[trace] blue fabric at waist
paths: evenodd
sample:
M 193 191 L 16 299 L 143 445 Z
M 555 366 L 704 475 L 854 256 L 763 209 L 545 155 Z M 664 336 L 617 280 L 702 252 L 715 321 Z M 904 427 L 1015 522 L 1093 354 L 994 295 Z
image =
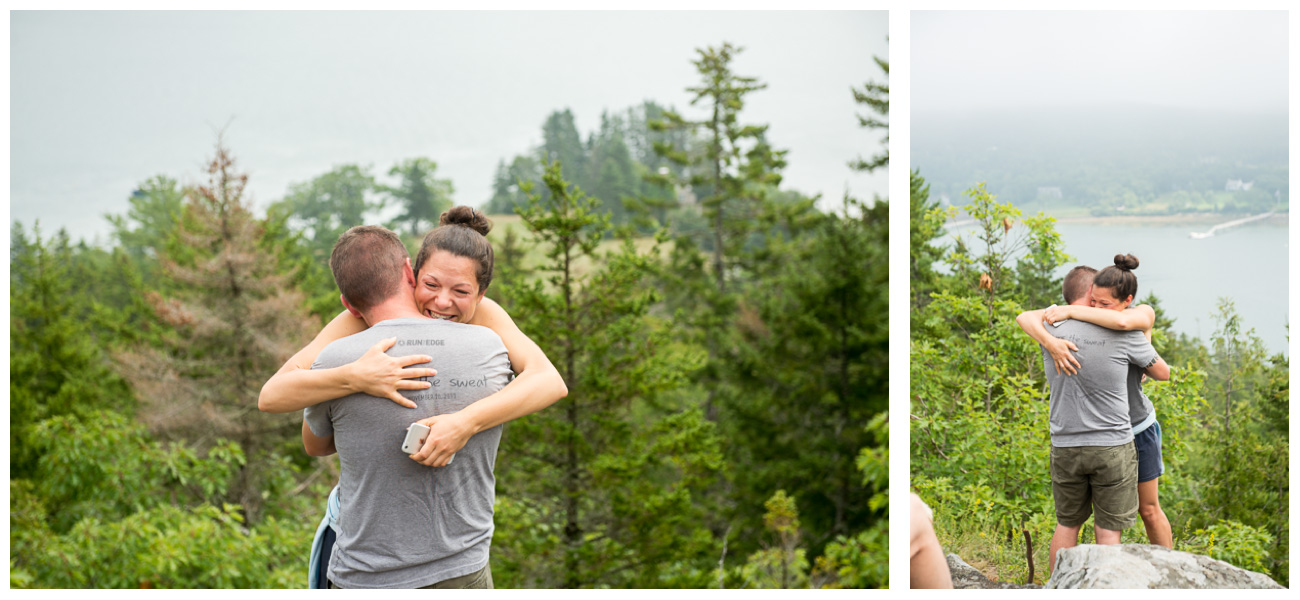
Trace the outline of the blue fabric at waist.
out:
M 1148 428 L 1157 420 L 1155 411 L 1153 410 L 1142 422 L 1132 427 L 1132 431 L 1133 435 L 1136 435 Z

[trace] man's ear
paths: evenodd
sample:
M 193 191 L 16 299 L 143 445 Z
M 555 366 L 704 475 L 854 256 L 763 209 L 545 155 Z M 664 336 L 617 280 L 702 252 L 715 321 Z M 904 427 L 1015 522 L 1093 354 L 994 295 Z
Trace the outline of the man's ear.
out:
M 342 303 L 351 315 L 364 321 L 365 320 L 361 313 L 350 304 L 346 298 L 346 297 L 341 294 L 340 299 Z
M 405 261 L 403 269 L 403 275 L 408 285 L 413 289 L 416 287 L 416 280 L 410 260 L 409 256 Z

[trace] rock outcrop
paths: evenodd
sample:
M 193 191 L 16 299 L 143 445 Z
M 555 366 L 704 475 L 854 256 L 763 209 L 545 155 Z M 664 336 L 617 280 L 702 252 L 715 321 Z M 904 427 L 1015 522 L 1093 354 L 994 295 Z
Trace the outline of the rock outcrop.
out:
M 1030 584 L 1026 585 L 991 581 L 978 570 L 965 562 L 956 554 L 950 553 L 946 556 L 953 583 L 955 589 L 1038 589 L 1043 586 Z
M 1280 585 L 1265 575 L 1236 567 L 1230 564 L 1201 555 L 1177 551 L 1154 545 L 1124 544 L 1120 545 L 1084 545 L 1063 549 L 1058 555 L 1056 568 L 1046 588 L 1066 589 L 1282 589 Z

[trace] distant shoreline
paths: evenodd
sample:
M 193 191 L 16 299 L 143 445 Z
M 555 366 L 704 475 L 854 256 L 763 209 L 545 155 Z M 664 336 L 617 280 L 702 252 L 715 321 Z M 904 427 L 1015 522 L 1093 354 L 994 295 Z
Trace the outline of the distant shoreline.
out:
M 1258 213 L 1225 214 L 1211 213 L 1187 213 L 1170 215 L 1125 215 L 1061 217 L 1055 218 L 1058 224 L 1122 225 L 1204 225 L 1211 226 Z M 1265 224 L 1286 225 L 1288 221 L 1288 213 L 1280 212 L 1264 220 Z M 963 213 L 956 219 L 950 221 L 945 225 L 950 228 L 975 222 Z
M 1250 215 L 1245 214 L 1188 213 L 1190 214 L 1119 216 L 1119 215 L 1096 217 L 1091 216 L 1058 218 L 1057 223 L 1112 225 L 1144 225 L 1148 224 L 1165 225 L 1200 224 L 1212 225 L 1227 222 Z M 1268 223 L 1286 225 L 1288 218 L 1288 213 L 1279 213 L 1263 220 Z

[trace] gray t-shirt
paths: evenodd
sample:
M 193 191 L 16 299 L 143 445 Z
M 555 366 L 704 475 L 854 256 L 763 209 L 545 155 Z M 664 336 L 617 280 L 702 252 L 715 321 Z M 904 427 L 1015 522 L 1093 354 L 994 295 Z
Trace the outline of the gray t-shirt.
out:
M 1142 389 L 1142 377 L 1144 373 L 1144 368 L 1130 363 L 1127 378 L 1127 390 L 1129 402 L 1129 414 L 1131 425 L 1136 427 L 1145 421 L 1155 410 L 1154 406 Z
M 1077 320 L 1067 320 L 1054 329 L 1053 335 L 1073 342 L 1079 349 L 1076 355 L 1081 365 L 1077 374 L 1070 376 L 1056 373 L 1050 354 L 1043 348 L 1044 366 L 1051 389 L 1049 421 L 1052 445 L 1056 447 L 1113 446 L 1124 444 L 1132 440 L 1128 391 L 1128 368 L 1130 364 L 1145 368 L 1159 357 L 1141 331 L 1115 331 Z
M 506 386 L 511 374 L 506 348 L 495 332 L 483 327 L 422 318 L 384 320 L 365 331 L 333 342 L 322 351 L 312 368 L 330 368 L 353 362 L 381 339 L 398 337 L 388 355 L 428 354 L 434 358 L 430 365 L 438 371 L 429 389 L 401 392 L 418 405 L 412 410 L 388 400 L 358 393 L 307 408 L 304 417 L 314 435 L 333 436 L 341 464 L 337 542 L 330 559 L 328 578 L 341 588 L 417 588 L 477 571 L 486 566 L 493 532 L 494 465 L 502 427 L 494 427 L 472 436 L 450 465 L 436 469 L 419 464 L 400 449 L 409 424 L 434 415 L 456 412 Z

